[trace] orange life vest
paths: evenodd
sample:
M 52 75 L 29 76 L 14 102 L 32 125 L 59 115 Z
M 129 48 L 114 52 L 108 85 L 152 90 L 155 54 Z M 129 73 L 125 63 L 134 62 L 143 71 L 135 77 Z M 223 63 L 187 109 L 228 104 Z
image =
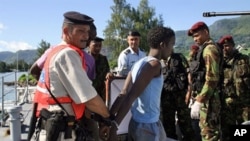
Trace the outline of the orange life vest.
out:
M 61 45 L 52 49 L 51 51 L 48 55 L 45 62 L 43 69 L 44 80 L 40 78 L 37 85 L 37 88 L 35 92 L 34 101 L 36 103 L 38 103 L 36 115 L 38 118 L 40 115 L 40 110 L 43 108 L 48 108 L 49 105 L 57 105 L 56 101 L 52 98 L 50 93 L 49 93 L 48 89 L 50 89 L 49 67 L 50 61 L 53 56 L 64 48 L 69 47 L 77 52 L 80 56 L 82 60 L 82 66 L 84 70 L 86 70 L 86 66 L 84 58 L 84 54 L 83 54 L 82 50 L 74 46 L 70 45 Z M 60 104 L 65 104 L 70 103 L 74 112 L 76 120 L 78 120 L 83 116 L 85 109 L 85 104 L 77 104 L 72 100 L 70 96 L 61 97 L 57 97 L 54 95 Z

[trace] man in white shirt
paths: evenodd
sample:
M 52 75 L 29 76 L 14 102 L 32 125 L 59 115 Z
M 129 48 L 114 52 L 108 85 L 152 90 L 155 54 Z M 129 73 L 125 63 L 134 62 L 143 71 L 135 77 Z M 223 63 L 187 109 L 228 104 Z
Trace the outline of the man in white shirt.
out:
M 41 117 L 42 121 L 40 128 L 39 132 L 32 138 L 40 141 L 51 140 L 51 138 L 48 139 L 49 134 L 54 136 L 54 132 L 51 133 L 46 130 L 50 120 L 48 119 L 43 119 L 43 115 L 41 114 L 40 110 L 45 109 L 51 112 L 59 111 L 63 111 L 65 114 L 66 120 L 68 116 L 74 116 L 75 122 L 77 122 L 83 115 L 84 111 L 84 107 L 77 109 L 75 105 L 82 107 L 82 105 L 86 107 L 89 110 L 100 115 L 104 118 L 108 118 L 109 114 L 108 110 L 104 102 L 101 98 L 97 93 L 93 86 L 91 81 L 88 77 L 86 71 L 86 63 L 84 59 L 82 49 L 86 47 L 86 44 L 89 38 L 90 24 L 93 23 L 93 19 L 86 15 L 73 11 L 69 11 L 64 14 L 64 20 L 62 28 L 62 37 L 63 41 L 57 47 L 53 48 L 46 59 L 43 70 L 40 76 L 35 95 L 34 102 L 38 104 L 37 112 L 40 112 L 36 117 Z M 59 135 L 54 139 L 62 141 L 65 140 L 69 141 L 73 141 L 77 138 L 80 138 L 73 128 L 72 134 L 71 131 L 66 139 L 65 134 L 68 126 L 62 129 L 58 129 Z M 56 98 L 59 101 L 60 105 L 55 101 Z M 52 94 L 55 98 L 51 98 Z M 71 101 L 72 102 L 66 102 L 64 101 Z M 59 123 L 63 124 L 64 122 Z
M 118 59 L 118 66 L 117 71 L 119 75 L 123 76 L 127 76 L 128 73 L 131 69 L 134 63 L 140 59 L 146 56 L 146 53 L 139 48 L 140 38 L 140 33 L 136 31 L 129 31 L 127 38 L 127 40 L 129 47 L 128 47 L 121 52 Z

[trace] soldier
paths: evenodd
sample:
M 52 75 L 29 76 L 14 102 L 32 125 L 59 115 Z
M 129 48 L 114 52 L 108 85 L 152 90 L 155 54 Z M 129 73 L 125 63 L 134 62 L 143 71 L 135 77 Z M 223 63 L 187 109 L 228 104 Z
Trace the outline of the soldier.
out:
M 96 74 L 92 84 L 96 90 L 97 92 L 102 98 L 105 102 L 105 94 L 106 90 L 105 83 L 106 78 L 109 79 L 113 76 L 112 73 L 109 72 L 110 70 L 109 64 L 106 56 L 105 56 L 100 53 L 102 48 L 102 41 L 105 40 L 101 38 L 96 36 L 95 38 L 90 39 L 88 51 L 87 51 L 90 56 L 94 58 L 95 68 L 94 70 L 95 74 Z M 92 134 L 92 136 L 95 140 L 96 141 L 100 141 L 99 134 L 98 126 L 97 122 L 93 119 L 88 118 L 84 118 L 84 122 L 85 126 L 89 129 Z
M 119 75 L 124 76 L 126 76 L 135 62 L 142 58 L 146 56 L 146 53 L 139 48 L 140 38 L 140 33 L 136 31 L 129 31 L 127 38 L 127 40 L 129 47 L 128 47 L 121 52 L 118 59 L 118 66 L 117 70 Z
M 96 76 L 94 80 L 93 81 L 93 85 L 97 91 L 97 92 L 103 99 L 105 102 L 105 92 L 106 94 L 105 85 L 105 81 L 106 79 L 110 79 L 114 76 L 112 75 L 114 74 L 110 73 L 110 67 L 106 56 L 105 56 L 100 53 L 102 48 L 102 41 L 104 41 L 105 40 L 99 37 L 96 37 L 90 41 L 89 49 L 88 53 L 92 55 L 93 56 L 95 60 L 95 64 L 96 68 L 95 70 L 96 72 Z
M 189 82 L 188 89 L 186 94 L 185 103 L 188 105 L 189 109 L 191 105 L 192 105 L 196 95 L 195 96 L 192 90 L 192 81 L 190 72 L 190 68 L 188 71 L 188 84 Z M 191 119 L 192 127 L 194 131 L 195 135 L 195 140 L 197 141 L 201 141 L 200 129 L 199 124 L 199 119 Z M 194 60 L 199 50 L 199 46 L 195 45 L 192 45 L 191 48 L 189 55 L 189 63 Z
M 199 123 L 201 130 L 201 134 L 202 140 L 207 141 L 218 141 L 220 138 L 220 109 L 221 105 L 220 100 L 219 86 L 220 74 L 220 65 L 222 61 L 220 50 L 211 38 L 209 33 L 209 29 L 207 25 L 203 22 L 196 22 L 188 31 L 188 36 L 192 36 L 195 43 L 201 47 L 195 58 L 190 63 L 190 70 L 192 82 L 192 91 L 196 94 L 195 101 L 191 107 L 191 119 L 200 119 Z
M 163 86 L 161 98 L 161 108 L 162 120 L 164 128 L 168 137 L 172 138 L 177 140 L 178 138 L 176 132 L 176 124 L 175 126 L 176 120 L 176 114 L 178 119 L 177 123 L 183 136 L 182 136 L 180 140 L 187 141 L 189 141 L 194 140 L 193 135 L 194 137 L 194 132 L 191 125 L 190 110 L 185 102 L 185 96 L 187 91 L 188 83 L 187 72 L 189 65 L 187 59 L 181 54 L 172 52 L 171 56 L 169 58 L 166 63 L 166 66 L 163 70 L 163 74 L 165 74 L 164 84 Z
M 250 71 L 249 58 L 248 56 L 241 53 L 235 48 L 235 44 L 232 36 L 228 35 L 224 35 L 219 41 L 218 43 L 222 48 L 223 46 L 224 64 L 224 74 L 223 101 L 223 107 L 222 112 L 223 120 L 221 121 L 222 127 L 222 137 L 223 141 L 229 141 L 230 134 L 229 130 L 231 125 L 240 124 L 250 119 L 250 83 Z

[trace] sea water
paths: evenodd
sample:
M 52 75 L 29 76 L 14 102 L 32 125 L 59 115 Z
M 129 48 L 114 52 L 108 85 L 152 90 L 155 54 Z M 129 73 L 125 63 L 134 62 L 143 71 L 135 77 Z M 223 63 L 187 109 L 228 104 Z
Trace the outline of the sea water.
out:
M 2 95 L 4 98 L 4 102 L 13 101 L 17 100 L 16 99 L 16 85 L 9 85 L 9 86 L 4 84 L 4 83 L 9 82 L 11 83 L 14 82 L 18 81 L 18 79 L 21 75 L 25 74 L 26 75 L 29 73 L 25 72 L 7 72 L 5 73 L 0 73 L 0 103 L 2 103 Z

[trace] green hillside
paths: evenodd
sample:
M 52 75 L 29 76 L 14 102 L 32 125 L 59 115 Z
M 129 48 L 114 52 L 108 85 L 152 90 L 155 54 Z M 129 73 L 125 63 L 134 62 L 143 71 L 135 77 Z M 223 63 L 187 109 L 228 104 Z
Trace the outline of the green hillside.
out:
M 218 41 L 220 37 L 226 34 L 229 34 L 233 36 L 236 44 L 236 46 L 240 44 L 247 48 L 250 47 L 250 16 L 245 15 L 235 18 L 229 18 L 231 19 L 226 18 L 215 22 L 210 26 L 209 27 L 211 35 L 212 38 L 216 41 Z M 192 38 L 187 36 L 187 31 L 176 31 L 176 47 L 178 48 L 182 48 L 189 49 L 190 46 L 194 43 L 192 39 Z

